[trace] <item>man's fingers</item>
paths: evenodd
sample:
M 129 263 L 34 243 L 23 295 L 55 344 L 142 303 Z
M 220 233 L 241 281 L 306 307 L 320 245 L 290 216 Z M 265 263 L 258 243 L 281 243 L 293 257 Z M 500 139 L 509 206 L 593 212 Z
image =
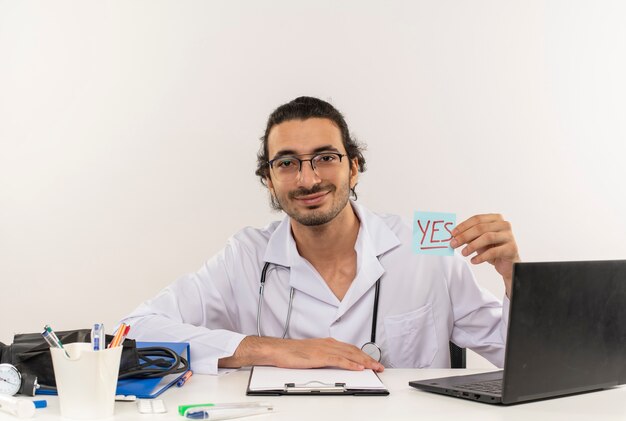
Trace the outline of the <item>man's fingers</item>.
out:
M 379 362 L 375 360 L 365 353 L 360 349 L 353 345 L 352 345 L 336 341 L 335 345 L 337 347 L 336 351 L 344 358 L 354 363 L 358 367 L 373 369 L 377 371 L 383 371 L 383 366 Z
M 475 225 L 456 235 L 454 237 L 450 244 L 454 249 L 464 244 L 468 244 L 486 233 L 493 233 L 510 231 L 511 228 L 509 223 L 505 221 L 500 221 L 496 222 L 491 222 Z
M 483 252 L 478 254 L 471 259 L 471 263 L 475 264 L 479 264 L 485 262 L 493 262 L 497 259 L 510 259 L 514 257 L 514 254 L 510 252 L 509 247 L 505 246 L 499 246 L 497 247 L 492 247 Z
M 481 215 L 476 215 L 469 218 L 456 226 L 454 230 L 452 231 L 452 235 L 456 237 L 457 235 L 462 233 L 468 229 L 478 224 L 496 222 L 503 221 L 502 215 L 498 214 L 479 214 Z
M 503 244 L 510 241 L 511 237 L 510 233 L 506 232 L 488 232 L 483 234 L 474 240 L 469 243 L 461 252 L 463 256 L 468 256 L 475 252 L 479 253 L 485 249 L 490 248 L 497 245 Z
M 337 355 L 333 355 L 328 357 L 325 364 L 322 366 L 329 366 L 341 368 L 355 371 L 359 371 L 364 370 L 365 366 L 354 361 L 350 359 Z

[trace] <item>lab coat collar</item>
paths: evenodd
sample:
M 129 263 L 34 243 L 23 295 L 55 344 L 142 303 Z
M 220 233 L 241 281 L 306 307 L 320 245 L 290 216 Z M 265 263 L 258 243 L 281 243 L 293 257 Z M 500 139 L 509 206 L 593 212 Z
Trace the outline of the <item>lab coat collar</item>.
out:
M 272 263 L 280 266 L 289 267 L 291 266 L 291 256 L 293 253 L 292 248 L 294 248 L 297 255 L 298 253 L 296 248 L 295 250 L 295 241 L 291 233 L 290 220 L 289 216 L 285 216 L 271 235 L 264 254 L 264 262 Z
M 378 257 L 401 244 L 401 242 L 396 235 L 383 220 L 380 216 L 372 212 L 363 206 L 351 201 L 352 206 L 361 222 L 361 229 L 365 235 L 363 238 L 372 253 Z
M 379 256 L 396 247 L 401 243 L 397 236 L 385 223 L 379 216 L 373 213 L 363 206 L 352 201 L 350 202 L 358 217 L 361 223 L 359 235 L 361 237 L 361 230 L 366 236 L 364 238 L 365 244 L 375 256 Z M 290 267 L 294 257 L 300 257 L 297 250 L 291 231 L 290 220 L 290 216 L 285 216 L 271 235 L 264 256 L 264 261 L 276 264 L 281 266 Z
M 341 304 L 311 264 L 299 255 L 296 244 L 291 232 L 290 219 L 288 215 L 284 218 L 270 237 L 264 257 L 264 261 L 291 268 L 290 279 L 290 285 L 294 288 L 325 302 L 338 307 L 338 317 L 360 299 L 382 275 L 385 271 L 377 258 L 401 243 L 395 234 L 380 217 L 362 206 L 352 202 L 350 202 L 361 223 L 355 247 L 358 256 L 357 261 L 357 275 Z

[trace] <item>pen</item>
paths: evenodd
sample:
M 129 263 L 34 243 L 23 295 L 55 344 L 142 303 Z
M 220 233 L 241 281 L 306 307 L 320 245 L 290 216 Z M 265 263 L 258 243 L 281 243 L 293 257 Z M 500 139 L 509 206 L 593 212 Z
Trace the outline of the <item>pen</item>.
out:
M 116 346 L 122 346 L 124 341 L 126 338 L 130 330 L 130 325 L 125 325 L 125 326 L 124 330 L 117 343 Z
M 98 351 L 104 349 L 105 338 L 104 331 L 104 325 L 100 323 L 94 323 L 91 333 L 91 338 L 92 348 L 94 351 Z
M 270 412 L 273 410 L 273 406 L 262 406 L 238 408 L 234 407 L 222 407 L 211 406 L 207 407 L 195 407 L 187 409 L 184 413 L 184 416 L 189 419 L 225 420 L 249 416 L 262 414 Z
M 125 340 L 128 335 L 129 331 L 130 331 L 131 327 L 130 325 L 127 325 L 126 329 L 122 338 L 122 339 L 121 343 L 122 342 Z
M 125 324 L 126 323 L 122 323 L 118 328 L 113 338 L 108 347 L 109 348 L 111 348 L 119 346 L 123 341 L 128 334 L 129 330 L 130 330 L 130 326 Z
M 194 409 L 238 409 L 246 409 L 267 408 L 271 408 L 269 410 L 273 409 L 272 403 L 262 402 L 242 402 L 240 403 L 209 403 L 195 404 L 179 405 L 178 408 L 179 415 L 183 416 L 187 410 Z
M 58 346 L 59 348 L 63 348 L 61 342 L 55 333 L 50 326 L 51 325 L 45 325 L 44 328 L 44 330 Z
M 54 340 L 47 330 L 44 330 L 41 334 L 50 347 L 54 347 L 57 348 L 59 347 L 57 342 L 54 341 Z
M 193 374 L 194 373 L 190 370 L 189 369 L 177 382 L 177 387 L 182 387 L 186 382 Z
M 59 348 L 63 350 L 68 358 L 69 358 L 69 354 L 67 352 L 64 348 L 61 342 L 52 329 L 49 325 L 45 325 L 44 328 L 44 332 L 43 330 L 42 335 L 46 341 L 49 345 L 51 347 Z
M 108 348 L 112 348 L 116 346 L 116 343 L 118 339 L 121 335 L 125 329 L 125 325 L 126 326 L 123 322 L 117 329 L 114 334 L 114 336 L 110 343 L 109 342 Z

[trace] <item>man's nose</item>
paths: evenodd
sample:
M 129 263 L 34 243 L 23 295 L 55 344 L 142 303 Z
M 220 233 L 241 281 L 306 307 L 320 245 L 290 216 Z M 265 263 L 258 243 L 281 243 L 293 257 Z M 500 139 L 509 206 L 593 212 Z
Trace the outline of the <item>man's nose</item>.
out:
M 306 161 L 302 161 L 300 171 L 299 171 L 297 180 L 299 185 L 304 186 L 311 186 L 316 184 L 320 182 L 321 180 L 317 173 L 314 171 L 312 161 L 308 160 Z

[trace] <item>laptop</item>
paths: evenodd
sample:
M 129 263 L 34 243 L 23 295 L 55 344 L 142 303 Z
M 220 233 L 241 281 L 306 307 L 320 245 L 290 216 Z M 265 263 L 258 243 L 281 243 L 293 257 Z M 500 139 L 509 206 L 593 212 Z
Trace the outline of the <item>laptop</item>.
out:
M 510 308 L 504 370 L 487 373 L 414 381 L 409 382 L 410 386 L 424 390 L 482 402 L 498 404 L 511 404 L 609 388 L 626 383 L 626 260 L 604 261 L 514 263 L 512 295 Z

